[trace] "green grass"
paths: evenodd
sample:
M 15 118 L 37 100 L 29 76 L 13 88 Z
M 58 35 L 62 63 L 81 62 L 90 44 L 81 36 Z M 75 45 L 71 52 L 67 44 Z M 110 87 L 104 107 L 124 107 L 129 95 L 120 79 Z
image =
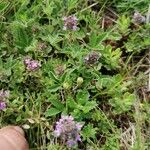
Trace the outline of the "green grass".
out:
M 150 43 L 150 25 L 148 22 L 137 25 L 132 19 L 135 10 L 139 11 L 143 16 L 148 16 L 149 0 L 133 0 L 132 2 L 123 0 L 115 0 L 111 1 L 99 0 L 43 0 L 0 0 L 0 89 L 9 90 L 10 94 L 9 98 L 5 100 L 8 107 L 4 110 L 0 111 L 0 128 L 9 124 L 19 125 L 24 128 L 31 150 L 63 150 L 68 149 L 64 141 L 59 138 L 54 137 L 53 133 L 55 128 L 55 124 L 63 114 L 68 115 L 72 115 L 76 121 L 84 124 L 80 134 L 82 140 L 75 149 L 90 150 L 150 150 L 150 120 L 149 105 L 150 107 L 148 88 L 148 75 L 147 71 L 150 65 L 149 49 Z M 62 17 L 73 15 L 77 16 L 77 25 L 78 29 L 75 31 L 69 30 L 63 31 L 64 22 Z M 35 71 L 28 71 L 24 63 L 25 57 L 30 57 L 34 60 L 38 60 L 42 66 Z M 99 58 L 93 61 L 93 57 Z M 78 78 L 83 79 L 79 83 Z M 92 56 L 95 52 L 97 56 Z

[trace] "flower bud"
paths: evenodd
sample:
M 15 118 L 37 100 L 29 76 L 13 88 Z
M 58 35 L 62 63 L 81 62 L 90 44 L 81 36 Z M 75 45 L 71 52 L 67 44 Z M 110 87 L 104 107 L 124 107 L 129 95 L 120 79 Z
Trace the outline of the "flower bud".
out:
M 101 56 L 101 53 L 100 53 L 93 51 L 91 52 L 84 57 L 84 63 L 87 65 L 92 65 L 97 63 Z
M 66 91 L 67 90 L 71 87 L 70 86 L 66 81 L 64 84 L 63 82 L 63 87 Z
M 83 78 L 82 77 L 78 77 L 77 80 L 77 85 L 80 86 L 83 82 Z

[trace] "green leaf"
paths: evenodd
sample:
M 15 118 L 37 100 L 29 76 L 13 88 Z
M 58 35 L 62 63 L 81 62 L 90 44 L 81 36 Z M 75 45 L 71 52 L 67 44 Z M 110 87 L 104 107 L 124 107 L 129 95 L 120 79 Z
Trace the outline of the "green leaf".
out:
M 54 105 L 58 110 L 63 111 L 64 107 L 64 105 L 57 99 L 51 99 L 50 97 L 49 102 L 53 103 L 51 104 Z
M 61 111 L 55 108 L 52 108 L 48 109 L 45 113 L 46 117 L 54 116 L 61 112 Z
M 98 129 L 99 128 L 94 128 L 92 124 L 87 124 L 89 125 L 85 126 L 82 132 L 83 141 L 84 140 L 88 139 L 87 140 L 90 138 L 91 138 L 95 139 L 96 137 L 96 133 Z
M 67 4 L 68 8 L 69 12 L 71 9 L 76 8 L 78 4 L 78 0 L 67 0 L 66 6 Z
M 83 110 L 84 113 L 88 113 L 90 110 L 94 109 L 97 105 L 98 104 L 94 101 L 90 101 L 88 102 L 84 105 Z
M 83 105 L 89 100 L 89 96 L 90 96 L 87 90 L 83 90 L 85 91 L 79 91 L 77 94 L 76 98 L 78 103 L 82 105 Z
M 70 78 L 71 74 L 78 68 L 76 67 L 72 68 L 74 69 L 68 69 L 61 78 L 61 83 L 63 83 Z
M 110 45 L 107 45 L 103 50 L 104 63 L 106 63 L 106 67 L 110 70 L 110 69 L 114 69 L 119 67 L 119 60 L 122 53 L 120 49 L 118 48 L 115 50 L 114 51 Z
M 135 101 L 136 98 L 134 94 L 131 94 L 127 92 L 123 95 L 124 104 L 125 104 L 127 108 L 131 108 L 129 107 L 132 106 L 134 101 Z
M 98 35 L 97 33 L 93 33 L 90 35 L 90 39 L 89 46 L 93 48 L 97 48 L 95 47 L 99 46 L 99 44 L 107 38 L 108 34 L 107 31 L 106 33 L 102 33 Z
M 61 50 L 58 43 L 63 40 L 63 38 L 57 34 L 53 35 L 48 34 L 48 36 L 46 36 L 42 37 L 43 40 L 48 42 L 54 47 L 59 50 Z M 53 21 L 54 21 L 54 20 L 53 19 Z
M 24 29 L 19 26 L 15 26 L 17 27 L 14 27 L 14 40 L 16 41 L 14 41 L 17 47 L 20 48 L 24 48 L 28 46 L 29 46 L 31 39 L 31 37 L 29 37 L 25 29 L 24 27 Z
M 59 83 L 59 81 L 55 75 L 50 71 L 48 73 L 49 77 L 55 81 L 57 83 Z
M 71 96 L 69 96 L 66 101 L 67 101 L 67 106 L 72 109 L 75 109 L 77 106 L 77 104 Z
M 10 2 L 0 2 L 0 12 L 4 11 L 5 9 L 9 6 Z
M 110 33 L 108 37 L 109 40 L 112 40 L 117 41 L 121 39 L 122 38 L 121 34 L 115 31 L 115 32 Z
M 22 115 L 20 115 L 16 118 L 16 122 L 20 122 L 22 119 Z
M 17 48 L 22 49 L 24 49 L 30 45 L 32 39 L 30 35 L 29 34 L 28 32 L 27 34 L 26 28 L 21 25 L 20 24 L 15 22 L 16 23 L 12 24 L 12 30 L 11 28 L 12 32 L 14 41 L 14 45 L 15 44 Z M 23 52 L 22 50 L 21 52 Z
M 64 83 L 66 79 L 68 72 L 65 72 L 62 76 L 60 80 L 61 80 L 61 83 Z
M 118 26 L 118 28 L 123 35 L 124 33 L 124 35 L 128 33 L 130 29 L 129 30 L 130 22 L 131 22 L 130 18 L 125 16 L 126 15 L 124 15 L 120 17 L 117 22 Z
M 48 90 L 51 92 L 55 92 L 59 90 L 60 88 L 61 90 L 61 86 L 57 84 L 56 85 L 52 85 Z
M 127 92 L 125 93 L 121 96 L 116 97 L 118 96 L 116 95 L 112 100 L 111 98 L 110 103 L 114 108 L 114 111 L 113 109 L 114 113 L 116 113 L 117 114 L 125 112 L 130 110 L 132 105 L 133 105 L 134 102 L 136 98 L 134 94 L 131 94 Z

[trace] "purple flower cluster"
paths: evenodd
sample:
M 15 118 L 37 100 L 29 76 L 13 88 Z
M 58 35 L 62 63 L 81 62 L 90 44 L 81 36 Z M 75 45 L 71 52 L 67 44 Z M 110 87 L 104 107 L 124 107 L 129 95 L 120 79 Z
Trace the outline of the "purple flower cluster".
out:
M 4 110 L 6 107 L 6 102 L 2 101 L 0 101 L 0 110 Z
M 38 69 L 39 69 L 40 65 L 41 66 L 39 62 L 36 60 L 34 60 L 30 58 L 26 58 L 24 61 L 24 63 L 26 67 L 27 70 L 30 71 L 34 71 Z
M 143 16 L 137 11 L 136 11 L 133 16 L 133 19 L 134 23 L 140 24 L 145 22 L 146 18 Z
M 74 16 L 67 16 L 69 17 L 65 17 L 63 18 L 64 22 L 64 25 L 63 30 L 68 30 L 66 29 L 73 30 L 77 30 L 77 21 L 78 19 Z
M 81 141 L 80 135 L 79 132 L 81 131 L 82 125 L 79 123 L 77 123 L 75 122 L 73 117 L 71 116 L 62 116 L 60 120 L 57 123 L 56 121 L 56 125 L 55 129 L 54 134 L 56 137 L 60 137 L 65 143 L 66 141 L 67 146 L 69 147 L 73 147 L 78 144 L 76 143 L 79 141 Z
M 6 107 L 6 102 L 5 101 L 7 97 L 8 99 L 9 95 L 9 91 L 4 91 L 3 89 L 1 90 L 0 91 L 0 110 L 4 110 Z

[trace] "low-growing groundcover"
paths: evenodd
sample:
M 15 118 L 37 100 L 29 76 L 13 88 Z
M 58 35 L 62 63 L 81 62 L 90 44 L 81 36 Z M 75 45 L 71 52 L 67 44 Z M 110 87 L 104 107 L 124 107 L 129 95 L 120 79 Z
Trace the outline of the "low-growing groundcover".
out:
M 69 149 L 94 150 L 150 150 L 150 101 L 148 81 L 150 62 L 150 56 L 149 52 L 150 44 L 150 13 L 149 0 L 133 0 L 131 1 L 121 0 L 22 0 L 0 0 L 0 103 L 0 127 L 10 124 L 18 125 L 24 128 L 26 133 L 26 137 L 30 145 L 30 149 L 41 150 L 65 150 Z

